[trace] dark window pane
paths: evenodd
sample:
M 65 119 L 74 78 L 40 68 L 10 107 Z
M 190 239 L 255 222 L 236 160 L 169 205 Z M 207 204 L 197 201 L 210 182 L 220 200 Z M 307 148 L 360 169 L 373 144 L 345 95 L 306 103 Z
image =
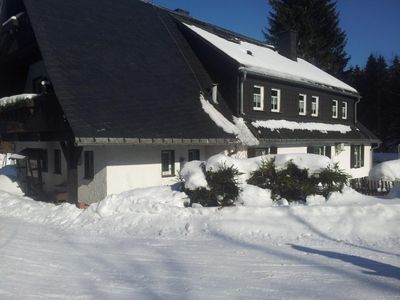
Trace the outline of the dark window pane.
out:
M 188 152 L 188 161 L 199 160 L 200 160 L 200 150 L 198 149 L 190 149 Z
M 59 149 L 55 149 L 57 150 L 54 150 L 54 174 L 61 174 L 61 151 Z
M 93 179 L 94 175 L 94 158 L 93 151 L 85 151 L 84 154 L 84 178 L 87 179 Z

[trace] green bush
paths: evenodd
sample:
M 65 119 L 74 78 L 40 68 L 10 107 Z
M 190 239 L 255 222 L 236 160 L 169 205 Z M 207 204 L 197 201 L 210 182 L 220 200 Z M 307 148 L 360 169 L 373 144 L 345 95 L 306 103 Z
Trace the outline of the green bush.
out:
M 341 192 L 348 181 L 350 176 L 340 169 L 337 163 L 332 167 L 328 166 L 327 168 L 323 170 L 317 175 L 313 175 L 312 179 L 313 179 L 314 183 L 318 188 L 318 194 L 322 195 L 326 198 L 330 193 L 335 192 Z
M 328 167 L 322 170 L 319 174 L 309 175 L 308 169 L 301 169 L 290 160 L 283 169 L 277 171 L 274 159 L 267 161 L 263 161 L 259 168 L 255 171 L 251 173 L 250 177 L 247 181 L 248 184 L 256 185 L 258 187 L 271 190 L 271 196 L 273 200 L 278 200 L 285 197 L 289 202 L 294 201 L 305 201 L 308 195 L 318 194 L 327 197 L 332 192 L 341 191 L 348 180 L 349 176 L 339 169 L 338 165 L 336 164 L 332 167 Z
M 205 207 L 228 206 L 233 206 L 237 200 L 240 192 L 237 179 L 239 173 L 238 169 L 233 166 L 227 166 L 224 164 L 219 166 L 218 171 L 206 171 L 203 169 L 209 189 L 201 188 L 194 190 L 185 190 L 190 200 L 190 206 L 194 203 L 198 203 Z

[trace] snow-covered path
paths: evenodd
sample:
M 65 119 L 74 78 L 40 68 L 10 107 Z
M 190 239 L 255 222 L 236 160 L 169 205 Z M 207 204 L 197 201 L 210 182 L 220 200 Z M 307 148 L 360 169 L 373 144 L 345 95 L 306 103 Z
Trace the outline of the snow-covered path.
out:
M 264 240 L 260 241 L 240 239 L 220 232 L 211 232 L 205 237 L 198 236 L 183 238 L 140 238 L 134 235 L 117 237 L 81 230 L 60 228 L 46 224 L 31 223 L 21 218 L 0 216 L 0 299 L 215 299 L 274 299 L 278 298 L 329 299 L 374 299 L 386 297 L 400 298 L 400 250 L 392 246 L 360 247 L 327 239 L 307 240 L 301 239 L 296 243 L 286 243 Z

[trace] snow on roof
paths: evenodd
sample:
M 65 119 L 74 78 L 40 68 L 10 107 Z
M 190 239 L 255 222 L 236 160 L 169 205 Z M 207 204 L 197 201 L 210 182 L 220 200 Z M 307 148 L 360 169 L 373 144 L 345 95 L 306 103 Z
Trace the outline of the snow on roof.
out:
M 257 128 L 267 128 L 273 131 L 281 129 L 298 130 L 319 131 L 323 133 L 328 133 L 328 131 L 340 132 L 340 133 L 344 134 L 348 132 L 352 131 L 351 127 L 347 125 L 337 124 L 318 123 L 312 122 L 298 122 L 283 120 L 258 120 L 252 122 L 252 125 Z
M 15 95 L 7 97 L 0 98 L 0 107 L 9 106 L 7 105 L 14 104 L 20 102 L 27 101 L 25 100 L 30 100 L 40 95 L 36 94 L 21 94 L 19 95 Z
M 259 144 L 259 142 L 255 136 L 251 132 L 247 126 L 242 118 L 233 117 L 234 123 L 225 118 L 216 108 L 201 95 L 200 98 L 203 110 L 208 114 L 218 127 L 222 128 L 225 132 L 236 135 L 239 140 L 244 144 L 250 146 Z
M 235 42 L 228 40 L 209 32 L 194 25 L 184 24 L 190 29 L 211 43 L 232 58 L 244 66 L 245 70 L 259 74 L 284 79 L 338 88 L 349 92 L 358 93 L 355 89 L 304 60 L 299 58 L 295 61 L 281 55 L 276 51 L 266 46 L 265 47 L 244 41 L 239 40 Z

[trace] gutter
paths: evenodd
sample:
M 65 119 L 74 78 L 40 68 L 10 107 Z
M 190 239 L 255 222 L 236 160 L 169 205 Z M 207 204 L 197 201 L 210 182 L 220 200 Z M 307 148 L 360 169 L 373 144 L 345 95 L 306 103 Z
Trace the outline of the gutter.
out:
M 246 72 L 246 74 L 250 74 L 261 77 L 266 78 L 272 79 L 286 83 L 288 83 L 287 82 L 314 88 L 326 91 L 328 91 L 331 93 L 337 93 L 342 94 L 353 97 L 359 97 L 358 93 L 356 93 L 342 89 L 334 87 L 332 87 L 328 85 L 324 85 L 311 82 L 297 80 L 289 78 L 283 78 L 279 76 L 273 76 L 275 75 L 261 73 L 253 70 L 248 70 L 246 67 L 243 66 L 239 67 L 239 72 Z

